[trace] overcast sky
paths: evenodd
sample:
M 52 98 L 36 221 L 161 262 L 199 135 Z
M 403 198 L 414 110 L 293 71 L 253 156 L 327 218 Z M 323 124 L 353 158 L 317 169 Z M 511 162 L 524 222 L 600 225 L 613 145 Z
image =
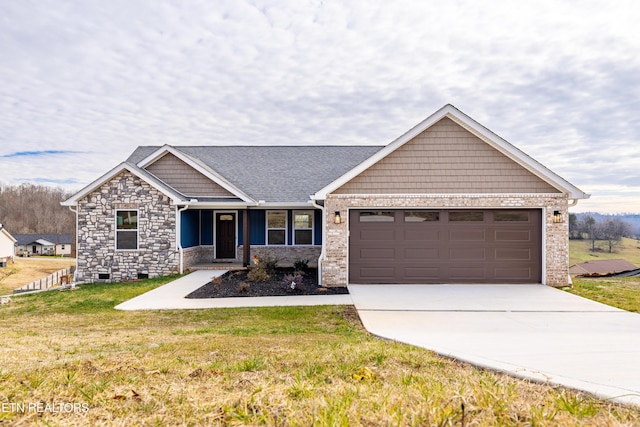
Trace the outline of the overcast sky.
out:
M 572 211 L 640 212 L 640 1 L 628 1 L 391 1 L 280 0 L 276 1 L 51 0 L 25 1 L 0 0 L 0 182 L 5 184 L 36 183 L 78 190 L 127 158 L 137 145 L 294 144 L 387 144 L 449 102 L 589 194 L 592 199 L 580 202 Z

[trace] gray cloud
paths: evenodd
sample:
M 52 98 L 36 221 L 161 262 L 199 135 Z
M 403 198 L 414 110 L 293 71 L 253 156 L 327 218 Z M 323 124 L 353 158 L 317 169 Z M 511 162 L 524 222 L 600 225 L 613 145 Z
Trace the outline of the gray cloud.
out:
M 0 181 L 11 182 L 44 177 L 72 189 L 84 186 L 121 161 L 138 145 L 275 144 L 386 144 L 446 103 L 451 103 L 586 191 L 606 192 L 618 187 L 640 199 L 635 161 L 639 154 L 640 129 L 636 119 L 640 105 L 640 41 L 635 33 L 640 10 L 634 1 L 581 3 L 579 8 L 566 0 L 528 3 L 503 1 L 412 2 L 263 2 L 211 2 L 195 0 L 185 4 L 144 1 L 85 2 L 44 0 L 37 3 L 17 2 L 5 4 L 0 24 L 0 82 Z M 55 163 L 42 156 L 11 156 L 14 152 L 60 152 Z M 600 210 L 616 210 L 615 202 L 605 199 Z

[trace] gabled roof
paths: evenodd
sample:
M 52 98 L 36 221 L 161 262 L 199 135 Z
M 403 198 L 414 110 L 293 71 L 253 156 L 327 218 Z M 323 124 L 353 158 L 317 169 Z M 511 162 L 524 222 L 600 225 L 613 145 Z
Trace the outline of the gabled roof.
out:
M 370 157 L 334 181 L 330 183 L 313 195 L 314 199 L 323 200 L 329 194 L 336 190 L 420 134 L 446 116 L 491 146 L 532 173 L 567 195 L 571 199 L 585 199 L 591 197 L 508 142 L 477 122 L 450 104 L 447 104 L 423 121 Z
M 122 163 L 96 180 L 62 203 L 66 206 L 74 206 L 82 198 L 89 194 L 105 182 L 126 170 L 144 180 L 170 198 L 177 204 L 203 204 L 272 205 L 307 205 L 310 199 L 323 200 L 326 196 L 390 154 L 444 117 L 448 117 L 503 154 L 572 199 L 581 199 L 589 196 L 451 105 L 447 105 L 386 146 L 154 146 L 140 146 Z M 201 174 L 234 195 L 238 199 L 214 197 L 199 197 L 195 201 L 145 169 L 169 152 Z
M 35 243 L 46 246 L 50 245 L 65 244 L 70 244 L 73 242 L 73 238 L 71 234 L 17 234 L 13 237 L 15 237 L 17 244 L 21 246 L 28 245 Z
M 68 199 L 62 202 L 61 205 L 66 206 L 75 206 L 79 200 L 92 192 L 104 183 L 118 175 L 124 171 L 127 171 L 146 181 L 150 185 L 170 198 L 176 203 L 184 199 L 179 193 L 162 183 L 146 171 L 126 162 L 123 162 L 106 173 L 85 187 Z
M 239 198 L 245 202 L 256 204 L 257 200 L 253 200 L 239 188 L 227 180 L 214 169 L 209 166 L 198 158 L 191 156 L 184 151 L 176 147 L 166 145 L 161 147 L 143 159 L 137 162 L 136 166 L 143 170 L 161 157 L 169 153 L 175 156 L 209 179 Z
M 173 153 L 179 152 L 183 153 L 183 158 L 196 159 L 204 167 L 215 172 L 236 188 L 240 189 L 253 200 L 268 203 L 307 203 L 311 194 L 331 182 L 381 149 L 381 146 L 182 146 L 173 148 Z M 139 147 L 126 161 L 140 166 L 148 164 L 160 147 Z

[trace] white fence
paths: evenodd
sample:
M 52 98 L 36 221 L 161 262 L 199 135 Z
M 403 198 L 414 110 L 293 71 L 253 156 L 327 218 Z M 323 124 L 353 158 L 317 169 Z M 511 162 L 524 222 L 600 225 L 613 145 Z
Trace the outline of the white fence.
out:
M 43 290 L 48 289 L 61 284 L 68 285 L 70 282 L 73 271 L 73 267 L 68 267 L 53 273 L 46 277 L 32 282 L 18 289 L 14 289 L 13 293 L 20 293 L 33 291 L 38 290 Z

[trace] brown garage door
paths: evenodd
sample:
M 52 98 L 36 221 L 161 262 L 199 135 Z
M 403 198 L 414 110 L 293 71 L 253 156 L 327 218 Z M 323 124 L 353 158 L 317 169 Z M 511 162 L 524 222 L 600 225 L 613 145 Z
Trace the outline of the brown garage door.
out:
M 352 210 L 350 214 L 349 281 L 354 284 L 375 283 L 395 284 L 406 283 L 541 283 L 541 210 L 390 210 L 378 209 L 373 210 Z

